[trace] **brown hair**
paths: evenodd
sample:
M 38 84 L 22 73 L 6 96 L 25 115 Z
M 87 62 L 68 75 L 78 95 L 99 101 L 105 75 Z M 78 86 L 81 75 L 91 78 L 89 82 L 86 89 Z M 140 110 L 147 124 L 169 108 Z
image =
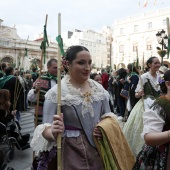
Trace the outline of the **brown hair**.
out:
M 5 89 L 1 89 L 0 92 L 0 109 L 7 110 L 8 111 L 9 110 L 11 105 L 10 100 L 10 94 L 9 90 Z

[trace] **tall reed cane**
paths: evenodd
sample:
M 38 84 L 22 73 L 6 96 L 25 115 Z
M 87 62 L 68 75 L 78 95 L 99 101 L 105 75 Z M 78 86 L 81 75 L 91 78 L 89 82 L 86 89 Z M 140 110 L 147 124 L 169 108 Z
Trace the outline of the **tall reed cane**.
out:
M 37 93 L 37 103 L 35 109 L 35 116 L 36 114 L 35 123 L 35 129 L 37 127 L 38 123 L 38 117 L 39 105 L 40 93 L 40 89 Z M 38 79 L 40 82 L 41 78 L 42 66 L 43 57 L 44 53 L 43 47 L 42 50 L 40 62 L 40 71 Z M 48 15 L 46 13 L 46 17 L 45 24 L 46 26 L 47 24 Z M 35 156 L 35 152 L 33 152 L 33 160 Z
M 169 37 L 170 35 L 170 27 L 169 22 L 169 18 L 167 16 L 166 20 L 167 26 L 167 31 Z
M 58 43 L 58 60 L 57 64 L 58 64 L 57 80 L 58 80 L 57 82 L 58 86 L 57 91 L 58 89 L 57 94 L 58 94 L 57 99 L 57 115 L 61 116 L 61 53 L 60 48 Z M 59 133 L 57 136 L 57 168 L 58 170 L 62 170 L 62 157 L 61 153 L 62 155 L 61 148 L 61 140 L 62 134 Z M 61 35 L 61 13 L 58 13 L 58 35 Z
M 39 90 L 37 94 L 37 100 L 36 111 L 36 115 L 35 128 L 38 124 L 38 116 L 39 104 L 40 90 Z M 40 62 L 40 71 L 38 79 L 40 81 L 41 80 L 42 68 L 42 63 L 44 52 L 43 47 L 42 50 Z M 47 26 L 47 23 L 48 15 L 46 14 L 45 26 L 46 24 Z
M 141 88 L 143 88 L 143 82 L 141 76 L 141 70 L 138 68 L 137 68 L 139 73 L 139 77 L 140 83 Z M 141 100 L 142 98 L 142 104 L 145 111 L 144 104 L 144 97 L 142 96 Z M 137 57 L 138 59 L 138 48 L 136 48 Z M 138 62 L 138 61 L 137 60 L 137 62 Z
M 139 70 L 139 75 L 140 85 L 142 89 L 143 87 L 143 82 L 141 76 L 141 70 L 139 68 L 138 72 Z M 144 111 L 145 111 L 144 102 L 144 96 L 141 97 L 143 98 L 141 98 Z
M 167 48 L 168 46 L 167 51 L 167 57 L 169 60 L 170 47 L 170 30 L 169 17 L 167 17 L 166 20 L 167 27 L 168 39 L 168 43 Z

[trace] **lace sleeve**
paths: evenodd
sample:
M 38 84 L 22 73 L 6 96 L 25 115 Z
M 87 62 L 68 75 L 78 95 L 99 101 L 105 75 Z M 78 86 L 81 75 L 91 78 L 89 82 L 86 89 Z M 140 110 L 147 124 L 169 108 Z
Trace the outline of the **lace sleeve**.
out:
M 49 151 L 54 147 L 52 146 L 56 146 L 56 142 L 50 142 L 45 139 L 42 135 L 43 131 L 44 131 L 45 127 L 51 126 L 51 124 L 47 124 L 49 123 L 45 124 L 42 124 L 37 126 L 34 132 L 32 141 L 31 141 L 30 145 L 33 150 L 33 151 L 40 152 L 45 151 Z
M 57 103 L 57 85 L 53 86 L 50 90 L 49 89 L 45 95 L 45 99 L 53 101 L 51 102 L 53 103 Z
M 135 92 L 138 92 L 144 89 L 143 88 L 142 86 L 141 88 L 141 82 L 142 80 L 142 84 L 144 87 L 144 85 L 146 82 L 146 78 L 144 77 L 146 77 L 144 73 L 142 76 L 141 74 L 141 81 L 140 78 L 137 85 L 137 86 L 135 90 Z

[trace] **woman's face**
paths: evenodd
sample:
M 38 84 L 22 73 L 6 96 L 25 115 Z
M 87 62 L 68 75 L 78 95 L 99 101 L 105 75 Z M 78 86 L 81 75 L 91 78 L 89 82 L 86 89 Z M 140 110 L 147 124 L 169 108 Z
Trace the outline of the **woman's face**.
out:
M 100 84 L 102 84 L 102 80 L 100 75 L 96 75 L 94 79 L 94 80 Z
M 166 81 L 165 84 L 167 88 L 167 92 L 170 88 L 170 81 Z
M 80 83 L 85 81 L 89 78 L 92 67 L 92 62 L 90 53 L 87 51 L 80 51 L 79 53 L 78 51 L 76 58 L 72 61 L 73 62 L 69 64 L 69 73 L 72 79 L 74 79 L 74 81 L 80 82 Z
M 130 70 L 127 66 L 127 73 L 130 73 Z
M 156 72 L 159 70 L 160 66 L 160 62 L 158 58 L 155 58 L 153 59 L 151 64 L 148 64 L 151 71 Z

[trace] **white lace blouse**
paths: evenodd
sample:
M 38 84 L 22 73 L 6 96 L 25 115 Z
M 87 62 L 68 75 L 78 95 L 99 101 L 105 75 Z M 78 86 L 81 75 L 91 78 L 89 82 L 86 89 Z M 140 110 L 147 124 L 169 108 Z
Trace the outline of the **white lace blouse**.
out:
M 142 74 L 141 77 L 141 81 L 140 79 L 139 81 L 136 89 L 135 92 L 138 92 L 142 90 L 144 88 L 142 87 L 141 86 L 141 82 L 142 80 L 142 83 L 143 87 L 148 80 L 146 79 L 149 79 L 152 86 L 156 91 L 159 91 L 160 90 L 159 81 L 158 80 L 160 75 L 159 74 L 158 72 L 156 78 L 155 78 L 148 72 L 146 73 Z
M 157 91 L 161 90 L 160 89 L 158 78 L 159 80 L 159 74 L 158 72 L 156 78 L 154 78 L 148 71 L 147 73 L 145 73 L 141 75 L 141 80 L 139 80 L 137 87 L 135 91 L 136 92 L 138 92 L 142 90 L 146 82 L 147 84 L 148 80 L 147 80 L 148 78 L 153 88 Z M 149 109 L 150 109 L 151 105 L 153 104 L 154 100 L 148 97 L 149 98 L 145 98 L 144 101 L 144 105 L 145 109 L 144 109 L 145 111 Z M 142 85 L 143 85 L 141 88 L 141 82 L 142 80 Z
M 91 123 L 89 122 L 84 123 L 86 124 L 90 123 L 88 128 L 91 129 L 93 125 L 91 124 L 95 123 L 98 118 L 96 120 L 95 115 L 98 117 L 96 114 L 100 115 L 99 114 L 101 111 L 99 106 L 101 105 L 101 101 L 103 101 L 102 108 L 103 106 L 104 110 L 103 117 L 108 116 L 115 117 L 115 115 L 114 114 L 110 112 L 110 108 L 108 108 L 109 94 L 101 85 L 94 81 L 90 79 L 88 81 L 90 85 L 92 90 L 87 94 L 82 94 L 80 90 L 72 86 L 73 85 L 69 82 L 70 78 L 68 75 L 62 79 L 61 84 L 62 89 L 61 94 L 61 105 L 64 106 L 71 106 L 73 105 L 78 107 L 81 108 L 80 113 L 83 119 L 92 121 Z M 42 133 L 44 130 L 46 126 L 50 126 L 53 120 L 53 116 L 57 113 L 57 85 L 56 85 L 48 91 L 45 96 L 46 98 L 44 103 L 43 112 L 43 123 L 45 123 L 36 127 L 33 137 L 33 139 L 31 142 L 31 147 L 36 151 L 44 151 L 52 149 L 53 146 L 56 146 L 55 142 L 49 142 L 45 139 L 43 138 Z M 66 135 L 68 137 L 77 137 L 81 134 L 79 130 L 65 130 L 65 133 L 62 135 Z M 37 142 L 43 144 L 37 146 Z M 81 105 L 81 107 L 78 106 Z

